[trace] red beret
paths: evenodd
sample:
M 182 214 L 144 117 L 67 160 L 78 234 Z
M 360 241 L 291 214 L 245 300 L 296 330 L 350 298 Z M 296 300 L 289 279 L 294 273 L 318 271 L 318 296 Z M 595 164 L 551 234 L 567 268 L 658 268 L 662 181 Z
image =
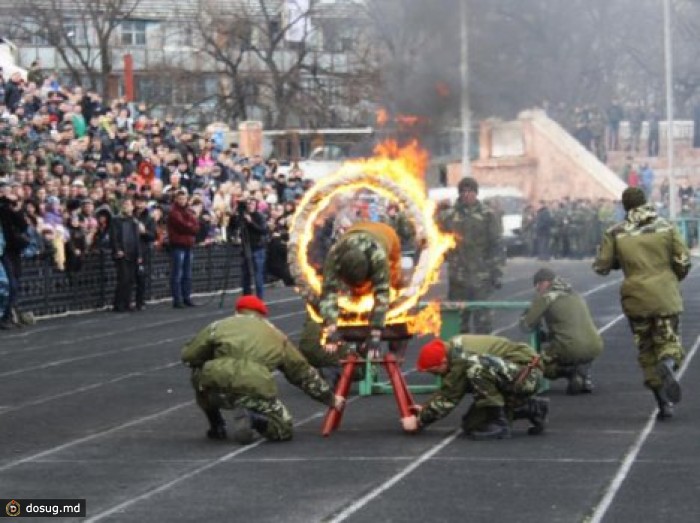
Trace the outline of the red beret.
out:
M 268 313 L 267 305 L 260 299 L 254 295 L 245 295 L 240 297 L 239 298 L 235 305 L 236 312 L 240 312 L 242 310 L 252 310 L 257 312 L 266 317 Z
M 442 363 L 446 357 L 446 347 L 444 342 L 440 339 L 434 339 L 421 347 L 417 363 L 417 369 L 422 372 L 428 369 L 436 367 Z

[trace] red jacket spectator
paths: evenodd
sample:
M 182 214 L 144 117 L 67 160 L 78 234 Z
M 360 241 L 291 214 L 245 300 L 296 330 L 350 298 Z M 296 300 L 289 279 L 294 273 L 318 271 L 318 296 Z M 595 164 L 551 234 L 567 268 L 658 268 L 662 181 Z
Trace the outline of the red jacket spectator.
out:
M 187 196 L 184 194 L 179 194 L 169 213 L 167 224 L 168 235 L 168 239 L 170 246 L 191 248 L 195 242 L 195 236 L 199 229 L 199 222 L 197 217 L 187 203 Z

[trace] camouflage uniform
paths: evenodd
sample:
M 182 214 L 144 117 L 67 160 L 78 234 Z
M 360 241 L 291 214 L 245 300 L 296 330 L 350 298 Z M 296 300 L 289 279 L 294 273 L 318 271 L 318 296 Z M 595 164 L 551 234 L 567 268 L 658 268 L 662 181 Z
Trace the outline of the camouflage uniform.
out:
M 657 216 L 656 210 L 651 203 L 628 210 L 626 220 L 611 227 L 604 234 L 593 268 L 598 274 L 607 275 L 611 270 L 622 269 L 625 278 L 620 291 L 623 311 L 629 320 L 636 344 L 639 350 L 638 361 L 643 371 L 645 385 L 656 392 L 664 385 L 656 370 L 657 364 L 666 358 L 671 358 L 678 367 L 685 355 L 677 333 L 679 314 L 683 311 L 682 299 L 678 282 L 686 276 L 690 268 L 689 252 L 674 225 Z
M 205 413 L 222 408 L 229 409 L 244 408 L 267 417 L 266 430 L 262 435 L 268 439 L 278 441 L 292 439 L 292 418 L 284 405 L 277 397 L 277 387 L 271 371 L 279 369 L 289 382 L 300 388 L 309 396 L 329 406 L 334 405 L 334 395 L 327 384 L 309 364 L 282 332 L 257 313 L 249 311 L 243 311 L 235 316 L 212 323 L 199 332 L 183 349 L 181 360 L 193 368 L 192 383 L 195 389 L 197 403 Z
M 570 368 L 591 363 L 603 351 L 603 341 L 595 326 L 586 303 L 562 278 L 556 276 L 547 292 L 536 297 L 520 319 L 520 325 L 525 330 L 533 330 L 544 320 L 548 335 L 548 343 L 542 352 L 545 365 L 545 377 L 552 379 L 568 376 Z
M 525 379 L 518 383 L 516 379 L 525 366 L 531 363 L 538 354 L 527 344 L 514 342 L 502 337 L 486 335 L 466 335 L 454 336 L 447 344 L 448 372 L 443 378 L 441 387 L 422 408 L 418 417 L 420 425 L 428 425 L 448 415 L 468 392 L 474 394 L 474 403 L 463 422 L 465 429 L 478 426 L 483 420 L 482 410 L 489 407 L 506 407 L 511 411 L 537 392 L 543 372 L 539 366 L 533 367 Z
M 415 242 L 415 228 L 404 212 L 398 211 L 393 216 L 388 214 L 387 214 L 382 217 L 382 221 L 393 228 L 396 232 L 400 240 L 402 252 L 407 252 L 414 251 L 416 247 Z
M 338 296 L 340 292 L 352 290 L 343 280 L 339 259 L 344 250 L 353 249 L 365 253 L 369 266 L 369 278 L 374 296 L 374 306 L 370 316 L 370 324 L 372 328 L 383 329 L 390 302 L 390 288 L 400 288 L 402 283 L 401 258 L 401 244 L 395 231 L 389 226 L 382 223 L 360 222 L 349 228 L 330 250 L 323 267 L 323 285 L 319 307 L 320 314 L 327 325 L 336 323 L 339 315 Z
M 493 293 L 495 284 L 499 281 L 502 274 L 501 268 L 504 264 L 504 255 L 500 230 L 501 226 L 495 214 L 479 201 L 471 206 L 459 201 L 440 216 L 442 230 L 456 234 L 457 246 L 448 254 L 448 264 L 449 282 L 448 299 L 452 301 L 487 301 Z M 493 310 L 478 310 L 473 312 L 474 320 L 474 333 L 488 333 L 492 331 Z M 471 332 L 470 323 L 472 312 L 466 309 L 462 311 L 461 332 Z

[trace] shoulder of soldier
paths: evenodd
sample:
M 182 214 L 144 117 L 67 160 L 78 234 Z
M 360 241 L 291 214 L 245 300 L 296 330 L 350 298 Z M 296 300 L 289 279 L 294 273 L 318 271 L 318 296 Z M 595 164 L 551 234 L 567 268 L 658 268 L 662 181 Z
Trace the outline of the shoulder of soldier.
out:
M 612 225 L 606 229 L 606 234 L 614 236 L 625 232 L 629 230 L 632 224 L 625 220 Z

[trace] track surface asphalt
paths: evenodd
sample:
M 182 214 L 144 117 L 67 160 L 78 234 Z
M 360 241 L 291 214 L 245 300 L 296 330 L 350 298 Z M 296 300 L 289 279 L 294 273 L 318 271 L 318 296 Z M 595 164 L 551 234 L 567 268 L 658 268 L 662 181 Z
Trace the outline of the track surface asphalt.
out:
M 219 298 L 200 298 L 197 309 L 174 310 L 167 304 L 154 305 L 139 314 L 96 313 L 43 320 L 33 327 L 0 333 L 0 498 L 86 498 L 89 521 L 219 521 L 244 522 L 387 521 L 554 522 L 700 522 L 700 357 L 693 357 L 700 341 L 700 271 L 694 270 L 683 285 L 686 309 L 682 323 L 682 337 L 688 356 L 682 372 L 683 400 L 671 422 L 655 422 L 653 397 L 642 385 L 631 335 L 619 305 L 619 272 L 602 279 L 591 272 L 590 261 L 554 261 L 550 265 L 585 295 L 607 348 L 594 366 L 595 393 L 586 396 L 568 397 L 560 380 L 546 394 L 551 400 L 549 428 L 542 437 L 527 437 L 524 425 L 516 424 L 513 439 L 493 442 L 475 442 L 464 439 L 456 431 L 466 400 L 453 414 L 415 437 L 402 434 L 393 397 L 354 398 L 349 404 L 340 431 L 325 440 L 319 433 L 324 408 L 278 377 L 281 396 L 295 417 L 296 431 L 292 442 L 277 444 L 262 442 L 243 448 L 232 442 L 212 442 L 204 439 L 205 419 L 194 403 L 187 370 L 179 362 L 180 347 L 203 326 L 230 313 L 233 297 L 228 295 L 224 309 L 218 309 Z M 304 317 L 302 303 L 291 289 L 274 288 L 267 292 L 271 321 L 296 340 Z M 528 300 L 532 295 L 531 276 L 539 265 L 535 260 L 510 259 L 497 299 Z M 514 325 L 518 312 L 506 312 L 496 317 L 498 334 L 523 339 Z M 409 383 L 426 379 L 410 371 L 421 339 L 412 341 L 405 367 Z M 444 297 L 445 287 L 438 284 L 433 294 Z

